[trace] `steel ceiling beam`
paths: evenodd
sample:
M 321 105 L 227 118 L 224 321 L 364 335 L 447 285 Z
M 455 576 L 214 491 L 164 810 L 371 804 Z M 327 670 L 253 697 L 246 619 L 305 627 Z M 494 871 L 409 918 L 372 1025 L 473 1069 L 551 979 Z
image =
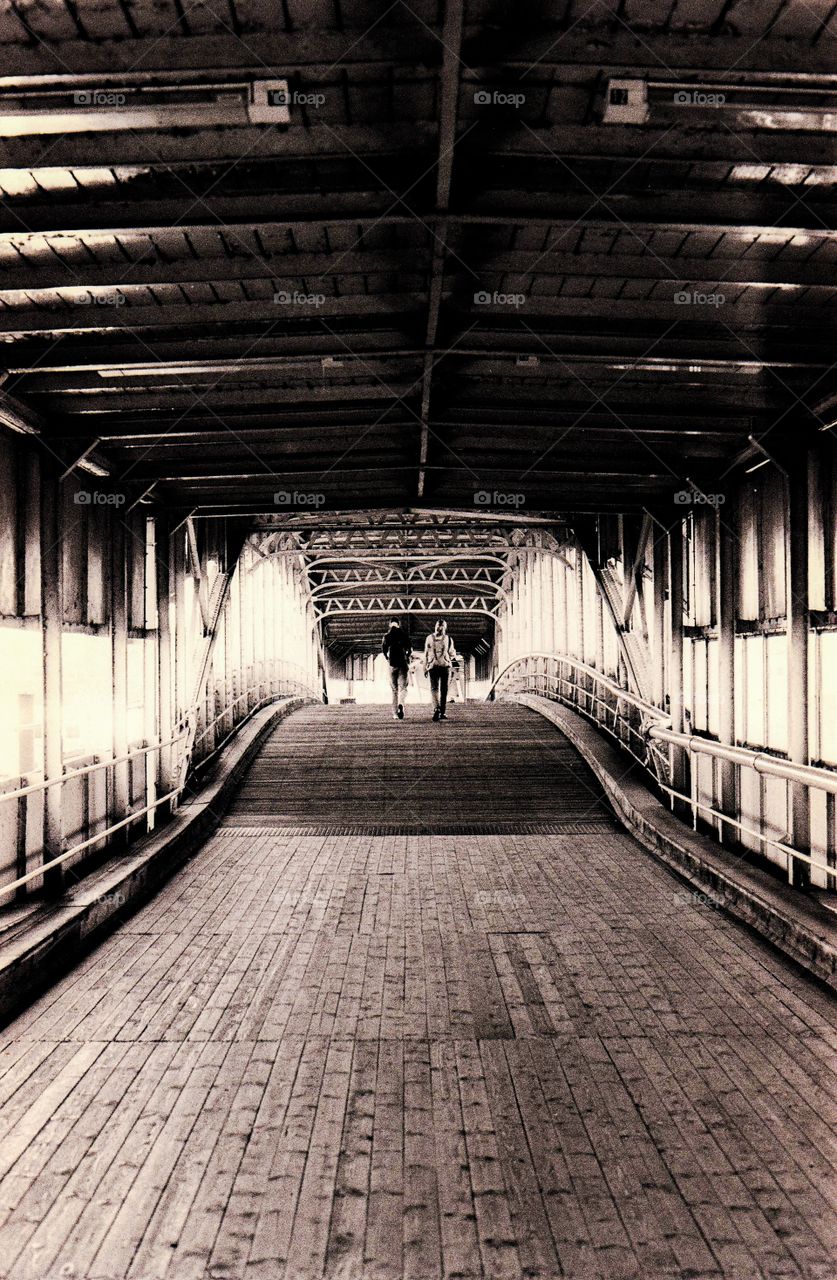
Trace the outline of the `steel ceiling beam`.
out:
M 421 398 L 421 430 L 417 487 L 417 495 L 420 499 L 424 493 L 429 442 L 429 422 L 436 339 L 444 289 L 445 263 L 449 225 L 446 217 L 450 202 L 454 150 L 456 142 L 460 55 L 464 5 L 457 0 L 445 0 L 445 16 L 441 39 L 444 51 L 440 79 L 440 117 L 439 121 L 436 186 L 436 227 L 429 283 Z
M 405 255 L 381 252 L 350 255 L 314 254 L 254 255 L 250 258 L 218 256 L 123 263 L 68 263 L 64 267 L 54 253 L 37 264 L 5 270 L 0 281 L 0 300 L 13 305 L 17 292 L 34 290 L 55 292 L 99 288 L 129 291 L 135 288 L 234 281 L 260 281 L 305 280 L 309 292 L 319 282 L 329 283 L 336 261 L 341 277 L 406 271 Z M 775 260 L 752 253 L 743 263 L 731 256 L 698 256 L 659 252 L 650 246 L 646 253 L 623 255 L 603 251 L 599 253 L 578 253 L 536 248 L 477 256 L 465 244 L 456 246 L 457 260 L 451 265 L 450 280 L 469 277 L 464 264 L 471 260 L 481 277 L 528 274 L 534 263 L 538 275 L 549 279 L 567 276 L 630 280 L 643 279 L 670 282 L 718 282 L 746 287 L 826 287 L 830 284 L 827 265 L 788 259 Z M 427 251 L 412 248 L 409 267 L 413 271 L 426 267 Z M 442 265 L 437 270 L 442 281 Z
M 25 45 L 9 43 L 4 49 L 2 87 L 19 84 L 24 76 L 63 80 L 68 74 L 119 77 L 168 69 L 181 74 L 216 73 L 220 66 L 263 78 L 267 65 L 281 75 L 306 68 L 310 74 L 340 64 L 354 70 L 380 66 L 383 73 L 391 64 L 436 66 L 439 58 L 439 38 L 423 23 L 415 20 L 406 29 L 379 23 L 367 31 L 348 25 L 342 30 L 307 28 L 296 31 L 263 31 L 258 36 L 258 59 L 246 42 L 229 33 L 192 32 L 187 40 L 173 30 L 130 38 L 85 40 L 45 38 Z M 469 66 L 542 73 L 545 79 L 561 68 L 636 74 L 638 57 L 647 64 L 697 76 L 733 73 L 742 78 L 798 73 L 799 53 L 792 40 L 767 38 L 748 40 L 723 32 L 712 34 L 696 27 L 686 33 L 644 29 L 641 43 L 627 25 L 615 26 L 604 6 L 598 26 L 587 21 L 568 26 L 547 22 L 528 32 L 520 21 L 502 27 L 482 21 L 464 25 L 463 45 Z M 833 49 L 824 25 L 821 38 L 805 44 L 806 72 L 833 75 Z

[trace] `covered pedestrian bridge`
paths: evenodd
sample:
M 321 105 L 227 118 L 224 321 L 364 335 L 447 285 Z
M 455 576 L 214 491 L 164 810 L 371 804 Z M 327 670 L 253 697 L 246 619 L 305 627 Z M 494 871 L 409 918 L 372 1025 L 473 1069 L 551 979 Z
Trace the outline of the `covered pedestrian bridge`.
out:
M 837 378 L 835 371 L 835 8 L 833 0 L 394 1 L 212 0 L 0 0 L 0 1068 L 0 1269 L 7 1280 L 704 1280 L 828 1280 L 836 1273 L 833 1002 L 837 968 Z M 460 662 L 447 723 L 435 723 L 418 661 L 401 723 L 390 718 L 382 633 L 398 618 L 419 654 L 435 621 L 445 620 Z

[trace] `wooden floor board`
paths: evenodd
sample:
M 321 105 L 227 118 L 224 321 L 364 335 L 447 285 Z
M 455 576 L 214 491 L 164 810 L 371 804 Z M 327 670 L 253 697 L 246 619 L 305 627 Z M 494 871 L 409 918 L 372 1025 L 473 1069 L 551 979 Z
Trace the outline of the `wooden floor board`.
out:
M 834 1091 L 837 1019 L 831 997 L 752 936 L 704 904 L 691 904 L 673 878 L 615 825 L 570 746 L 537 716 L 500 706 L 453 708 L 449 723 L 393 722 L 379 709 L 308 709 L 286 720 L 259 756 L 223 826 L 158 895 L 0 1035 L 0 1269 L 5 1280 L 554 1280 L 779 1280 L 832 1280 L 837 1264 L 832 1208 L 837 1192 Z

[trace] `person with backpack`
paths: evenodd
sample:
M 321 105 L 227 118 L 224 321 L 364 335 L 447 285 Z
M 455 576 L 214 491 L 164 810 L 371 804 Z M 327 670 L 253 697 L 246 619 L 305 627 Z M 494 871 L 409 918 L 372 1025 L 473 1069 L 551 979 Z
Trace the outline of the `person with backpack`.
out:
M 393 619 L 382 642 L 382 650 L 389 664 L 393 719 L 404 719 L 404 707 L 411 656 L 411 644 L 409 635 L 396 619 Z
M 448 684 L 452 666 L 453 642 L 447 634 L 447 625 L 442 619 L 435 623 L 434 631 L 428 635 L 425 642 L 424 657 L 425 672 L 429 679 L 434 706 L 433 721 L 447 720 L 446 711 Z

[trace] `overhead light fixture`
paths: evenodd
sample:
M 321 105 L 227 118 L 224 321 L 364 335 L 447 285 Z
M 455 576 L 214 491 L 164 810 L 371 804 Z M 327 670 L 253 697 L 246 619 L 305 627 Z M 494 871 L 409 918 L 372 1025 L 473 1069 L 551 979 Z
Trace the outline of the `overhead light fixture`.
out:
M 745 469 L 745 473 L 748 474 L 759 469 L 770 461 L 783 475 L 787 477 L 787 471 L 777 460 L 773 455 L 768 452 L 760 442 L 753 435 L 747 435 L 748 443 L 752 449 L 763 455 L 763 460 Z
M 680 118 L 693 113 L 721 112 L 734 117 L 737 123 L 760 129 L 826 132 L 837 132 L 837 82 L 834 77 L 807 75 L 800 77 L 778 73 L 772 79 L 762 75 L 758 83 L 737 84 L 709 79 L 693 80 L 652 80 L 613 78 L 607 79 L 602 119 L 604 123 L 637 125 L 667 119 L 673 114 Z
M 167 364 L 162 362 L 153 366 L 143 366 L 96 370 L 97 375 L 103 379 L 128 379 L 172 376 L 222 373 L 234 370 L 237 362 L 221 364 L 200 363 L 184 364 Z
M 635 79 L 610 79 L 606 85 L 603 123 L 642 124 L 647 120 L 648 112 L 647 83 L 643 80 Z
M 101 461 L 97 459 L 94 452 L 96 447 L 100 442 L 100 438 L 96 437 L 87 448 L 60 476 L 60 481 L 64 480 L 74 472 L 80 470 L 100 478 L 110 477 L 110 471 Z
M 287 79 L 279 79 L 215 83 L 178 81 L 165 83 L 162 75 L 149 85 L 127 75 L 122 82 L 108 76 L 65 77 L 59 85 L 52 81 L 48 87 L 8 89 L 0 91 L 0 137 L 119 131 L 126 129 L 146 130 L 253 124 L 288 125 L 291 99 Z
M 535 368 L 539 367 L 540 361 L 539 357 L 535 355 L 530 355 L 526 356 L 518 355 L 516 361 L 517 367 L 526 368 Z
M 96 461 L 94 457 L 88 456 L 78 462 L 77 468 L 97 477 L 104 478 L 109 477 L 111 473 L 110 469 L 105 466 L 101 463 Z

